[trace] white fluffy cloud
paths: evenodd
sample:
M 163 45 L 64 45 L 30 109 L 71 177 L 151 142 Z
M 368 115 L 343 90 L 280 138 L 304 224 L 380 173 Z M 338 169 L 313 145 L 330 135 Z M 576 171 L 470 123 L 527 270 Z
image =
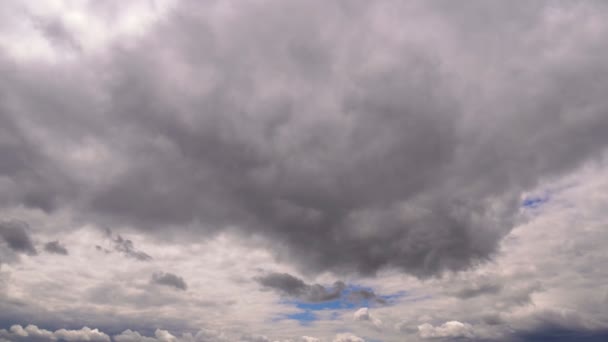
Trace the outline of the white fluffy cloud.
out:
M 114 341 L 117 342 L 155 342 L 159 341 L 156 338 L 143 336 L 138 332 L 129 329 L 124 331 L 121 334 L 113 336 Z
M 450 337 L 455 338 L 460 337 L 473 338 L 474 336 L 473 329 L 471 325 L 466 323 L 462 323 L 458 321 L 450 321 L 438 326 L 434 326 L 428 323 L 423 324 L 418 327 L 420 337 L 425 338 L 446 338 Z
M 306 336 L 302 336 L 301 338 L 302 342 L 320 342 L 320 339 L 314 337 Z
M 363 321 L 370 322 L 372 325 L 378 329 L 382 329 L 382 321 L 371 314 L 369 308 L 364 307 L 359 309 L 353 314 L 353 318 L 357 321 Z
M 0 331 L 0 336 L 8 339 L 25 340 L 32 339 L 46 341 L 52 341 L 61 340 L 71 342 L 110 342 L 111 340 L 108 335 L 96 329 L 91 329 L 86 327 L 76 330 L 60 329 L 53 332 L 45 329 L 41 329 L 34 325 L 29 325 L 24 328 L 19 325 L 12 325 L 8 331 L 4 329 Z

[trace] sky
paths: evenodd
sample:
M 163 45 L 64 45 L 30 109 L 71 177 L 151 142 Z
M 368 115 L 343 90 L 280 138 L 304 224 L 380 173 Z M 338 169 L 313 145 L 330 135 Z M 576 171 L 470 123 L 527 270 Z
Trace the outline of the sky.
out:
M 608 3 L 601 1 L 540 1 L 184 0 L 2 0 L 0 10 L 0 341 L 202 342 L 589 341 L 608 341 L 608 148 Z

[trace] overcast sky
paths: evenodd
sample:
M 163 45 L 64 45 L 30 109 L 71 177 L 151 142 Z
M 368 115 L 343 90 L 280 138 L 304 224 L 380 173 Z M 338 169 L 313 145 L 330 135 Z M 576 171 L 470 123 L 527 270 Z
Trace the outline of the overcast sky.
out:
M 211 342 L 582 341 L 608 341 L 608 61 L 608 2 L 596 1 L 139 0 L 1 0 L 0 5 L 0 341 Z

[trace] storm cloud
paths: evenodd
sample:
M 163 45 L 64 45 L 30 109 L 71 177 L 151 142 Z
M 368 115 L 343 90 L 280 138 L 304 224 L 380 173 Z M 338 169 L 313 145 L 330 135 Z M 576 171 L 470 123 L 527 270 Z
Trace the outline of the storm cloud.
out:
M 205 236 L 228 230 L 261 236 L 279 258 L 289 261 L 304 271 L 371 274 L 388 267 L 423 277 L 449 270 L 462 270 L 492 257 L 502 239 L 515 225 L 522 194 L 542 181 L 561 175 L 600 155 L 608 144 L 608 101 L 604 95 L 608 80 L 607 51 L 589 26 L 577 27 L 577 34 L 566 35 L 572 22 L 554 20 L 551 1 L 515 5 L 475 2 L 478 6 L 459 7 L 446 2 L 384 3 L 304 1 L 241 4 L 224 17 L 212 15 L 221 9 L 186 0 L 150 31 L 130 44 L 116 44 L 107 55 L 79 51 L 76 39 L 60 21 L 42 25 L 42 35 L 79 56 L 76 63 L 13 62 L 6 51 L 0 58 L 2 103 L 0 107 L 1 150 L 3 154 L 0 203 L 5 206 L 23 205 L 49 212 L 67 208 L 77 209 L 85 219 L 102 224 L 119 224 L 162 236 L 170 228 L 177 239 Z M 147 261 L 147 256 L 118 241 L 125 254 Z M 590 9 L 573 3 L 564 6 L 591 16 Z M 592 12 L 606 14 L 606 5 L 596 2 Z M 491 29 L 491 38 L 479 33 Z
M 603 337 L 608 328 L 608 276 L 599 265 L 606 264 L 608 120 L 608 3 L 597 1 L 428 1 L 256 0 L 246 1 L 143 0 L 95 2 L 0 0 L 0 319 L 0 340 L 197 341 L 326 341 L 521 340 L 559 336 Z

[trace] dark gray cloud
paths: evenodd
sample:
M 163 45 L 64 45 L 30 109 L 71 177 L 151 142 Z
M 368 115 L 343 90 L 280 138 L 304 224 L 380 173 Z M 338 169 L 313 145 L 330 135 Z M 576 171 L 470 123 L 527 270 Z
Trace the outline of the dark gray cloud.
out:
M 174 274 L 170 273 L 166 273 L 160 272 L 162 273 L 153 273 L 151 280 L 152 283 L 166 286 L 173 287 L 180 290 L 187 290 L 187 285 L 183 278 Z
M 0 221 L 0 236 L 12 250 L 30 255 L 37 255 L 37 251 L 32 241 L 28 232 L 29 226 L 24 222 L 12 220 L 13 221 Z
M 110 55 L 81 57 L 76 64 L 14 63 L 0 56 L 2 102 L 0 108 L 3 160 L 0 172 L 11 181 L 1 184 L 0 203 L 6 206 L 24 205 L 51 211 L 60 207 L 74 207 L 85 219 L 108 224 L 127 224 L 144 231 L 180 238 L 205 237 L 229 227 L 243 233 L 262 236 L 281 260 L 289 260 L 306 271 L 360 272 L 369 275 L 389 266 L 424 278 L 446 270 L 461 270 L 490 258 L 517 218 L 521 193 L 544 180 L 563 174 L 602 154 L 608 144 L 608 101 L 604 94 L 608 82 L 607 51 L 599 38 L 582 27 L 547 20 L 554 3 L 541 1 L 523 5 L 474 2 L 479 6 L 455 6 L 449 2 L 382 2 L 279 1 L 261 4 L 253 2 L 237 7 L 226 20 L 216 20 L 196 2 L 184 2 L 148 34 L 129 44 L 117 44 Z M 93 159 L 72 159 L 48 146 L 95 150 Z M 123 253 L 144 260 L 148 254 L 134 250 L 129 240 L 116 242 Z M 68 37 L 56 22 L 44 27 L 50 37 Z M 606 14 L 606 5 L 596 2 L 587 15 Z M 108 170 L 102 180 L 92 170 Z M 578 10 L 575 4 L 561 4 L 564 8 Z
M 60 241 L 54 240 L 56 241 L 51 241 L 46 243 L 44 246 L 44 250 L 47 252 L 55 254 L 68 255 L 69 253 L 66 247 L 59 242 Z
M 326 287 L 319 284 L 308 284 L 298 278 L 286 273 L 271 273 L 254 278 L 259 284 L 266 288 L 271 289 L 287 296 L 297 298 L 300 300 L 308 302 L 321 302 L 334 300 L 340 298 L 342 292 L 346 287 L 344 283 L 340 281 L 336 282 L 331 288 Z
M 366 289 L 361 289 L 357 290 L 349 292 L 349 300 L 356 302 L 366 301 L 383 305 L 387 304 L 387 300 L 377 295 L 374 291 Z
M 111 230 L 107 229 L 106 232 L 107 237 L 111 240 L 114 250 L 128 257 L 133 258 L 140 261 L 147 261 L 152 260 L 152 257 L 146 253 L 140 250 L 136 249 L 132 241 L 124 238 L 119 234 L 114 237 L 112 234 Z M 100 246 L 96 246 L 97 249 L 101 251 L 102 249 L 105 253 L 110 252 L 106 249 L 104 249 Z

